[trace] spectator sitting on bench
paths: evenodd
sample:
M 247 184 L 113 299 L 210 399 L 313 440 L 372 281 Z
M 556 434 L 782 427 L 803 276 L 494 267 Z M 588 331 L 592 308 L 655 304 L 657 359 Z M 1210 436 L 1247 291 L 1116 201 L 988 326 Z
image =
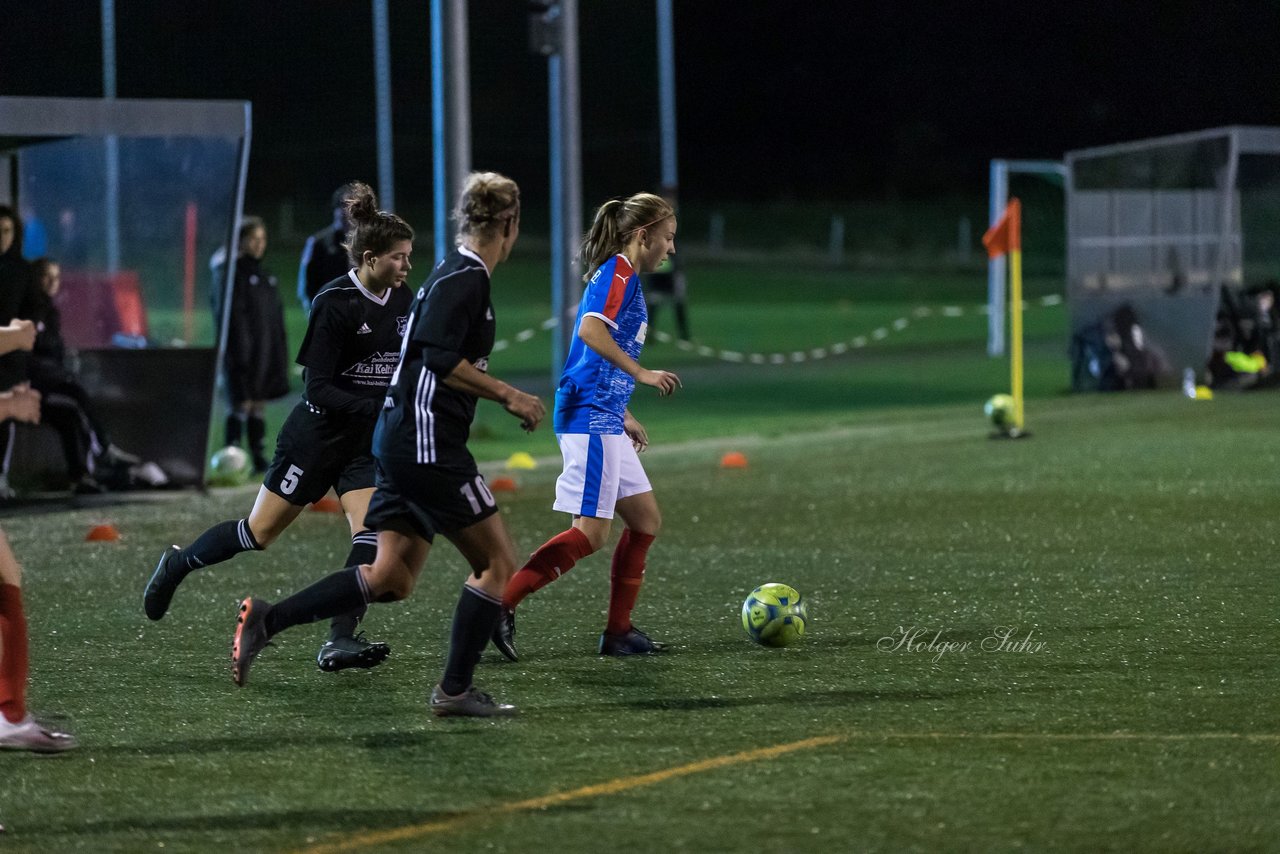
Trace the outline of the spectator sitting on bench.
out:
M 32 268 L 37 285 L 33 315 L 37 328 L 37 334 L 29 365 L 30 384 L 41 394 L 41 422 L 54 427 L 59 434 L 72 490 L 81 494 L 101 493 L 109 486 L 128 485 L 130 467 L 138 467 L 143 463 L 138 457 L 124 452 L 112 444 L 104 427 L 94 410 L 87 392 L 75 374 L 67 365 L 67 350 L 61 334 L 61 317 L 54 300 L 61 287 L 61 268 L 56 260 L 45 257 L 33 261 Z

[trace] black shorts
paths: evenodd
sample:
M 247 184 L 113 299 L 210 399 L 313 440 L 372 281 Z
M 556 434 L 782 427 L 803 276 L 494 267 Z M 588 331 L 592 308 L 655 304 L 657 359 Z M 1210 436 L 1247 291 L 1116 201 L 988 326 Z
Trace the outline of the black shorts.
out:
M 319 414 L 302 401 L 293 409 L 279 433 L 274 457 L 263 481 L 264 487 L 297 507 L 319 501 L 332 487 L 340 495 L 353 490 L 374 488 L 376 479 L 374 460 L 371 453 L 373 423 L 360 419 L 340 418 Z
M 376 531 L 398 518 L 402 518 L 419 534 L 430 543 L 438 533 L 447 535 L 478 523 L 497 512 L 497 502 L 473 463 L 468 467 L 448 467 L 410 462 L 378 460 L 377 465 L 377 488 L 365 516 L 365 528 Z

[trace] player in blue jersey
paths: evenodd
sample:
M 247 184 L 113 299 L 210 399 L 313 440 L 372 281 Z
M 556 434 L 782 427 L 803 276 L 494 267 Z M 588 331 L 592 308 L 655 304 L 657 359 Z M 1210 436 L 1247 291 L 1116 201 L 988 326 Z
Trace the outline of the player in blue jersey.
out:
M 164 552 L 144 592 L 144 610 L 152 621 L 164 617 L 178 586 L 189 573 L 221 563 L 244 551 L 267 549 L 306 507 L 334 488 L 347 517 L 352 535 L 348 565 L 372 561 L 377 541 L 365 518 L 375 487 L 375 467 L 371 449 L 373 431 L 398 359 L 413 295 L 402 286 L 412 267 L 410 260 L 414 231 L 402 218 L 377 208 L 377 200 L 369 185 L 353 183 L 346 202 L 352 227 L 346 240 L 353 269 L 327 284 L 316 296 L 297 361 L 304 366 L 306 390 L 279 433 L 275 454 L 251 512 L 246 519 L 224 521 L 207 530 L 185 549 L 173 546 Z M 386 644 L 369 642 L 354 632 L 366 609 L 354 606 L 332 619 L 330 634 L 316 661 L 326 671 L 376 666 L 390 653 Z
M 400 357 L 373 440 L 378 466 L 377 489 L 364 521 L 378 533 L 376 558 L 362 565 L 354 564 L 275 604 L 251 597 L 243 600 L 233 643 L 233 681 L 243 686 L 255 657 L 280 630 L 376 602 L 393 602 L 411 595 L 437 533 L 457 546 L 472 570 L 456 606 L 444 674 L 430 693 L 429 706 L 433 714 L 486 717 L 515 714 L 515 707 L 498 702 L 472 684 L 475 667 L 500 617 L 502 593 L 516 566 L 514 547 L 496 503 L 466 445 L 479 397 L 498 402 L 531 432 L 546 414 L 542 401 L 487 374 L 496 328 L 490 285 L 490 274 L 507 259 L 519 233 L 520 197 L 515 181 L 494 173 L 474 173 L 467 177 L 455 215 L 459 223 L 456 248 L 440 261 L 416 296 Z
M 681 386 L 676 373 L 643 368 L 638 362 L 647 331 L 647 312 L 638 274 L 652 272 L 674 252 L 676 221 L 672 205 L 657 195 L 644 193 L 602 204 L 585 239 L 581 252 L 589 274 L 555 399 L 554 426 L 563 456 L 563 471 L 557 482 L 554 509 L 573 514 L 572 526 L 543 544 L 507 585 L 503 598 L 504 612 L 492 639 L 501 652 L 513 661 L 519 658 L 514 643 L 514 609 L 525 597 L 569 571 L 576 562 L 606 545 L 615 511 L 626 525 L 613 556 L 607 624 L 598 644 L 600 655 L 654 654 L 663 648 L 631 623 L 631 614 L 642 583 L 647 552 L 660 528 L 661 516 L 654 493 L 637 454 L 649 444 L 646 431 L 626 408 L 637 383 L 654 387 L 664 397 Z

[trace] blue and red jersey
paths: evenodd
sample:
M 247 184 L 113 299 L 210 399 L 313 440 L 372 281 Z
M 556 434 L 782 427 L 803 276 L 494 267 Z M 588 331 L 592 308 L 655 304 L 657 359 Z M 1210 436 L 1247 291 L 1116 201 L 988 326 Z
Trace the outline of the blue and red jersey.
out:
M 628 356 L 638 362 L 647 330 L 647 311 L 638 273 L 624 255 L 616 255 L 600 266 L 588 281 L 579 309 L 569 350 L 556 393 L 553 424 L 555 433 L 619 434 L 623 432 L 623 418 L 636 382 L 631 377 L 586 345 L 578 335 L 584 317 L 599 317 L 610 330 L 611 337 Z

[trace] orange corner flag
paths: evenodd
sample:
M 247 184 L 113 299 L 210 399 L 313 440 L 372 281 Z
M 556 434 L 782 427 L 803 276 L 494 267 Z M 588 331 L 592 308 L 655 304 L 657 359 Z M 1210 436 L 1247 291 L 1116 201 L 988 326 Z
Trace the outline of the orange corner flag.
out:
M 982 241 L 987 250 L 989 257 L 993 259 L 1008 253 L 1021 250 L 1021 214 L 1020 201 L 1016 198 L 1012 198 L 1000 218 L 983 236 Z

